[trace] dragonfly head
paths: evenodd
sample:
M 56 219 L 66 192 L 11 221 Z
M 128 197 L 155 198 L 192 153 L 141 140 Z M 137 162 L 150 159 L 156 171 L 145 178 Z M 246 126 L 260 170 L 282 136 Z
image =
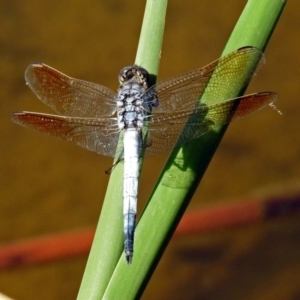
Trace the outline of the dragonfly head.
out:
M 148 89 L 149 81 L 149 73 L 144 68 L 136 66 L 130 66 L 123 68 L 119 73 L 118 79 L 121 87 L 129 83 L 136 83 L 142 86 L 146 89 Z

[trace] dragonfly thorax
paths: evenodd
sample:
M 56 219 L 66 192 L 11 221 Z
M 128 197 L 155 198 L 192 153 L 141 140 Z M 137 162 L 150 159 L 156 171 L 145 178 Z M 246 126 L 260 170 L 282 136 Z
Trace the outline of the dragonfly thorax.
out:
M 131 77 L 127 83 L 124 82 L 118 89 L 117 112 L 118 122 L 119 129 L 134 128 L 142 128 L 144 124 L 145 115 L 147 110 L 146 111 L 146 106 L 144 102 L 143 96 L 146 90 L 146 89 L 143 83 L 137 82 L 135 77 Z

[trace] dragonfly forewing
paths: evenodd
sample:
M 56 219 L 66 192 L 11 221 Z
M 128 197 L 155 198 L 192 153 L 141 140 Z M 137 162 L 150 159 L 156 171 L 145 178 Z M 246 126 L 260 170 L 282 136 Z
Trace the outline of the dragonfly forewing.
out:
M 148 95 L 154 95 L 158 98 L 159 106 L 155 109 L 155 113 L 162 112 L 170 112 L 191 109 L 204 103 L 208 105 L 220 102 L 232 97 L 232 93 L 240 86 L 246 86 L 249 82 L 255 69 L 263 57 L 263 53 L 259 49 L 251 47 L 247 47 L 236 50 L 225 56 L 218 59 L 204 67 L 172 77 L 168 79 L 161 81 L 147 91 Z M 201 98 L 201 102 L 196 100 Z M 203 98 L 204 91 L 206 91 Z
M 102 85 L 72 78 L 42 63 L 36 63 L 28 66 L 25 72 L 25 78 L 26 82 L 39 99 L 49 106 L 59 114 L 76 117 L 91 117 L 89 118 L 106 117 L 115 113 L 116 109 L 117 94 Z

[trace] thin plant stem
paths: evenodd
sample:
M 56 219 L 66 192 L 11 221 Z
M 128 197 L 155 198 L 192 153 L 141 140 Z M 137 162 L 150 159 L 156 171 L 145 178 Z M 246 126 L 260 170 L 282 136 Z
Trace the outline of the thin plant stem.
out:
M 92 246 L 78 295 L 77 299 L 84 300 L 101 299 L 122 253 L 123 253 L 123 213 L 122 200 L 123 196 L 122 192 L 123 182 L 123 163 L 118 163 L 111 174 L 107 190 Z M 167 0 L 148 0 L 146 5 L 143 23 L 135 64 L 145 67 L 151 75 L 152 84 L 154 83 L 157 75 L 160 59 L 161 47 L 163 38 Z M 127 298 L 116 294 L 109 299 L 125 299 Z M 120 258 L 125 262 L 124 256 Z

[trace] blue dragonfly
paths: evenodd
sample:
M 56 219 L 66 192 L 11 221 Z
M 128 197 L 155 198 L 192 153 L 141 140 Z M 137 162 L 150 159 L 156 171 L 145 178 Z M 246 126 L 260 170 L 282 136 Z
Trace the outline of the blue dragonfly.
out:
M 29 65 L 25 72 L 26 82 L 39 99 L 56 111 L 56 115 L 24 111 L 12 113 L 11 118 L 15 123 L 43 133 L 70 141 L 86 149 L 106 156 L 117 157 L 119 162 L 124 160 L 123 208 L 124 225 L 124 250 L 127 263 L 132 263 L 138 192 L 139 161 L 142 155 L 146 157 L 157 155 L 165 151 L 181 146 L 191 140 L 198 138 L 215 127 L 231 122 L 256 111 L 268 105 L 272 106 L 277 99 L 277 94 L 272 92 L 263 92 L 232 99 L 224 100 L 224 95 L 229 94 L 238 86 L 247 84 L 251 78 L 248 66 L 253 66 L 262 58 L 262 51 L 252 47 L 243 47 L 201 68 L 161 81 L 155 85 L 149 87 L 149 73 L 143 68 L 135 65 L 123 68 L 119 74 L 119 86 L 117 94 L 103 85 L 72 78 L 42 63 L 36 63 Z M 143 137 L 146 131 L 148 136 L 148 141 L 144 144 Z

